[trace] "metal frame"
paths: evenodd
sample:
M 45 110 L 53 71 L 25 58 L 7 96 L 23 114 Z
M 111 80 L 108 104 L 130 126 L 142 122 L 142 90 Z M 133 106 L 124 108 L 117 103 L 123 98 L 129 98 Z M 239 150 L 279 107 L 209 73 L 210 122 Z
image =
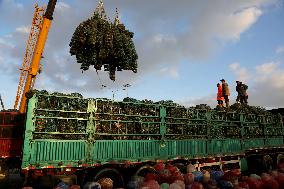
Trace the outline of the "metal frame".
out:
M 245 114 L 233 112 L 220 112 L 214 110 L 200 109 L 186 109 L 182 106 L 162 104 L 155 104 L 139 102 L 120 102 L 104 99 L 85 99 L 74 97 L 36 94 L 29 101 L 27 115 L 22 168 L 44 168 L 52 166 L 58 168 L 69 166 L 73 167 L 92 166 L 108 163 L 141 162 L 152 160 L 170 160 L 178 158 L 194 158 L 211 157 L 231 155 L 243 155 L 247 149 L 262 148 L 283 147 L 283 123 L 274 117 L 259 115 Z M 42 132 L 49 137 L 42 139 L 35 139 L 37 126 L 36 121 L 39 117 L 43 119 L 62 120 L 83 120 L 87 121 L 84 133 L 52 132 Z M 52 110 L 39 108 L 40 103 L 38 99 L 49 98 L 57 99 L 56 103 L 60 103 L 60 99 L 67 98 L 67 101 L 77 100 L 88 104 L 85 110 L 71 111 L 67 109 Z M 61 112 L 64 116 L 71 116 L 67 112 L 75 115 L 71 117 L 49 117 L 44 115 L 38 116 L 36 115 L 39 110 L 48 112 L 53 111 Z M 237 135 L 233 136 L 224 134 L 218 137 L 212 134 L 215 128 L 225 132 L 229 132 L 238 128 Z M 119 129 L 113 131 L 112 124 L 120 122 L 127 131 L 122 133 Z M 71 140 L 57 139 L 52 137 L 61 134 L 76 138 Z M 98 132 L 102 122 L 106 122 L 110 130 L 105 127 L 105 132 Z M 130 132 L 129 124 L 135 127 L 135 122 L 142 130 L 137 129 Z M 158 124 L 157 133 L 151 133 L 149 128 Z M 144 115 L 140 108 L 147 108 L 152 115 Z M 256 128 L 262 131 L 260 136 L 250 133 Z M 87 118 L 79 117 L 87 114 Z M 131 107 L 135 109 L 126 109 L 125 107 Z M 84 134 L 83 138 L 76 137 Z M 132 139 L 133 136 L 141 138 Z M 107 141 L 105 137 L 111 137 Z M 202 132 L 200 128 L 206 129 Z M 182 111 L 172 111 L 177 109 Z M 156 118 L 160 122 L 155 122 Z M 173 127 L 176 129 L 169 129 Z

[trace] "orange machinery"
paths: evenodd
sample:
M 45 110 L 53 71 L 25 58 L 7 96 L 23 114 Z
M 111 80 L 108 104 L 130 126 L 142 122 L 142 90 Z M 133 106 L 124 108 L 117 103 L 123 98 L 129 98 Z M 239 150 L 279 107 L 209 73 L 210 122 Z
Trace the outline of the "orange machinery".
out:
M 31 90 L 32 90 L 40 67 L 40 63 L 45 44 L 51 24 L 53 18 L 53 14 L 57 0 L 49 0 L 48 5 L 45 12 L 43 7 L 39 7 L 36 5 L 30 33 L 26 47 L 26 51 L 24 56 L 24 60 L 22 66 L 20 70 L 20 77 L 14 106 L 14 110 L 5 110 L 3 105 L 0 114 L 0 172 L 5 169 L 5 165 L 20 165 L 20 162 L 22 151 L 23 136 L 24 122 L 27 100 L 26 94 Z
M 57 0 L 49 0 L 49 2 L 45 14 L 43 14 L 44 10 L 42 7 L 35 6 L 35 11 L 32 23 L 31 31 L 29 37 L 26 48 L 26 51 L 21 69 L 20 70 L 20 76 L 18 88 L 16 95 L 16 101 L 15 99 L 14 109 L 18 109 L 20 113 L 25 113 L 27 101 L 26 93 L 33 89 L 34 84 L 40 67 L 40 62 L 50 27 L 51 27 L 51 22 L 53 19 L 53 14 Z

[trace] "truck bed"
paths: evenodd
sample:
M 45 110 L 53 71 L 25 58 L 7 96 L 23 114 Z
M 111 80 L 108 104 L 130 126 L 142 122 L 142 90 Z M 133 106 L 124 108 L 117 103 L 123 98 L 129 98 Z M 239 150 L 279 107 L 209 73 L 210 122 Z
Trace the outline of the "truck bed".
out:
M 219 111 L 203 108 L 188 108 L 172 103 L 156 103 L 149 101 L 125 101 L 119 102 L 106 99 L 85 99 L 79 96 L 74 96 L 58 94 L 48 94 L 36 93 L 29 101 L 28 105 L 22 164 L 22 169 L 58 167 L 89 167 L 109 163 L 132 163 L 149 161 L 168 160 L 179 158 L 195 158 L 230 155 L 235 154 L 243 154 L 250 149 L 273 148 L 283 146 L 283 124 L 279 116 L 268 113 L 264 115 L 248 114 L 224 111 Z

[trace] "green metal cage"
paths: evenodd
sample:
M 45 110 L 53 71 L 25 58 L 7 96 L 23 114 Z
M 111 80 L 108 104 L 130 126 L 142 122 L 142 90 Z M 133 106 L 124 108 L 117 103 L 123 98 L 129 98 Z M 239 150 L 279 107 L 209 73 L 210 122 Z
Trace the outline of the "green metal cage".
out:
M 201 107 L 197 108 L 186 108 L 174 103 L 160 103 L 136 101 L 114 101 L 107 99 L 85 99 L 80 96 L 74 96 L 36 93 L 29 101 L 27 111 L 22 167 L 27 168 L 31 167 L 42 168 L 49 166 L 57 167 L 68 166 L 79 167 L 84 165 L 91 166 L 98 163 L 121 162 L 129 161 L 134 162 L 153 160 L 167 160 L 177 158 L 191 158 L 237 154 L 242 154 L 246 150 L 254 148 L 275 147 L 283 145 L 283 124 L 280 117 L 270 114 L 264 115 L 237 113 L 238 112 L 219 111 Z

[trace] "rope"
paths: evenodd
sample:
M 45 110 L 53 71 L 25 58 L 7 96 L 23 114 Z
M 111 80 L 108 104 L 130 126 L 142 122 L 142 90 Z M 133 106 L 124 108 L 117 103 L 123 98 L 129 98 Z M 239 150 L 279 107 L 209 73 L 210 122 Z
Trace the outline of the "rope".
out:
M 101 18 L 110 22 L 110 18 L 107 16 L 104 6 L 103 0 L 100 0 L 95 10 L 95 13 L 99 15 Z
M 97 75 L 101 86 L 101 90 L 102 89 L 107 86 L 103 84 L 99 75 L 98 71 L 96 70 Z

